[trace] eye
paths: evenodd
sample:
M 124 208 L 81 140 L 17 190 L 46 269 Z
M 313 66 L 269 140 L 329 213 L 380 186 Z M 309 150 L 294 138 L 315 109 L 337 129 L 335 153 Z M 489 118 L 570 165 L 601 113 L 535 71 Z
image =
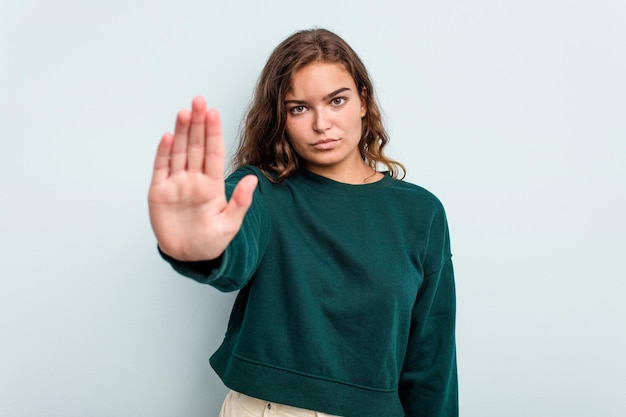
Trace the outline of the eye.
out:
M 295 115 L 303 113 L 306 109 L 306 107 L 301 105 L 297 106 L 295 106 L 290 108 L 289 111 L 290 113 Z
M 336 97 L 331 100 L 331 104 L 335 106 L 339 106 L 343 104 L 346 100 L 346 98 L 342 97 Z

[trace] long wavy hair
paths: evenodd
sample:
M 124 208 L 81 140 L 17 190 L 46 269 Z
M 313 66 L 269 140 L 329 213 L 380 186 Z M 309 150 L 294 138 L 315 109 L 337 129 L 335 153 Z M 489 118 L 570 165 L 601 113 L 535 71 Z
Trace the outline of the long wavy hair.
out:
M 307 65 L 320 62 L 341 64 L 351 75 L 366 104 L 366 115 L 362 119 L 362 131 L 359 146 L 361 156 L 366 163 L 375 170 L 380 165 L 386 167 L 392 177 L 404 177 L 405 167 L 400 163 L 385 156 L 383 150 L 389 139 L 382 122 L 381 113 L 375 99 L 373 85 L 364 65 L 354 50 L 339 36 L 325 29 L 311 29 L 297 32 L 287 38 L 276 47 L 270 56 L 258 80 L 252 101 L 242 125 L 239 144 L 232 161 L 232 168 L 236 169 L 244 165 L 252 165 L 260 168 L 271 181 L 279 182 L 297 172 L 301 163 L 300 158 L 292 148 L 285 128 L 287 116 L 287 110 L 284 104 L 285 96 L 290 89 L 293 74 Z

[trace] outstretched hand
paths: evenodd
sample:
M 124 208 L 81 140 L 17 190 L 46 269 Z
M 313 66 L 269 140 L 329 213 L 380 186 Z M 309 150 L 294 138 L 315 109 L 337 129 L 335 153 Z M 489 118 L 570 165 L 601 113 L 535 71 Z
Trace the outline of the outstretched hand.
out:
M 225 153 L 220 121 L 218 112 L 214 109 L 207 110 L 205 100 L 199 96 L 193 100 L 191 112 L 183 110 L 178 113 L 174 133 L 164 134 L 158 147 L 149 194 L 149 210 L 152 227 L 161 250 L 173 258 L 183 261 L 211 260 L 220 256 L 241 227 L 245 215 L 252 202 L 252 196 L 258 180 L 254 175 L 245 176 L 237 185 L 228 202 L 225 195 L 224 174 Z

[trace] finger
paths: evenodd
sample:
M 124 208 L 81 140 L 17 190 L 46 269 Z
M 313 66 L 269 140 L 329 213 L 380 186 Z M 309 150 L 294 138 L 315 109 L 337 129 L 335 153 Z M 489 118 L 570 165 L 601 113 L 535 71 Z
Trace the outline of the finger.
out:
M 157 149 L 157 153 L 155 159 L 152 181 L 153 186 L 154 185 L 166 180 L 170 173 L 170 160 L 173 142 L 173 136 L 169 133 L 165 133 L 162 138 Z
M 185 169 L 187 164 L 187 151 L 190 121 L 191 116 L 188 110 L 182 110 L 178 112 L 174 134 L 174 138 L 171 155 L 171 173 L 174 174 Z
M 206 141 L 205 146 L 204 169 L 204 173 L 216 179 L 223 179 L 224 172 L 225 152 L 224 143 L 222 133 L 220 117 L 218 111 L 214 109 L 211 109 L 206 112 L 205 120 L 206 126 Z
M 246 213 L 250 206 L 253 200 L 253 194 L 258 182 L 258 178 L 253 175 L 248 175 L 242 178 L 235 188 L 227 205 L 224 211 L 225 218 L 229 219 L 228 223 L 234 230 L 238 230 L 240 228 Z
M 205 125 L 206 103 L 202 97 L 196 97 L 192 102 L 191 123 L 189 131 L 189 138 L 187 150 L 187 169 L 191 171 L 201 171 L 203 168 L 205 141 Z

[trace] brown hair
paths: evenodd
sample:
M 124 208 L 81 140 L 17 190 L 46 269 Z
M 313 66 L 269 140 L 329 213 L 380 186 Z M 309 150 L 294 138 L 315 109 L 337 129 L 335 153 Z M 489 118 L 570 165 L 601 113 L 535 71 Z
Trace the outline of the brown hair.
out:
M 244 121 L 237 150 L 233 158 L 232 165 L 235 169 L 244 165 L 253 165 L 264 171 L 267 177 L 278 182 L 294 174 L 299 168 L 299 157 L 293 149 L 288 139 L 285 128 L 287 113 L 284 103 L 285 96 L 291 86 L 292 75 L 300 69 L 312 63 L 319 62 L 340 64 L 352 75 L 358 91 L 362 91 L 366 107 L 366 114 L 362 121 L 362 134 L 359 146 L 362 157 L 371 168 L 376 169 L 378 164 L 385 165 L 392 177 L 404 176 L 405 170 L 403 165 L 385 156 L 383 150 L 389 140 L 381 119 L 381 114 L 375 99 L 373 86 L 365 67 L 355 51 L 339 36 L 325 29 L 313 29 L 296 32 L 280 43 L 271 54 L 259 78 L 249 110 Z

